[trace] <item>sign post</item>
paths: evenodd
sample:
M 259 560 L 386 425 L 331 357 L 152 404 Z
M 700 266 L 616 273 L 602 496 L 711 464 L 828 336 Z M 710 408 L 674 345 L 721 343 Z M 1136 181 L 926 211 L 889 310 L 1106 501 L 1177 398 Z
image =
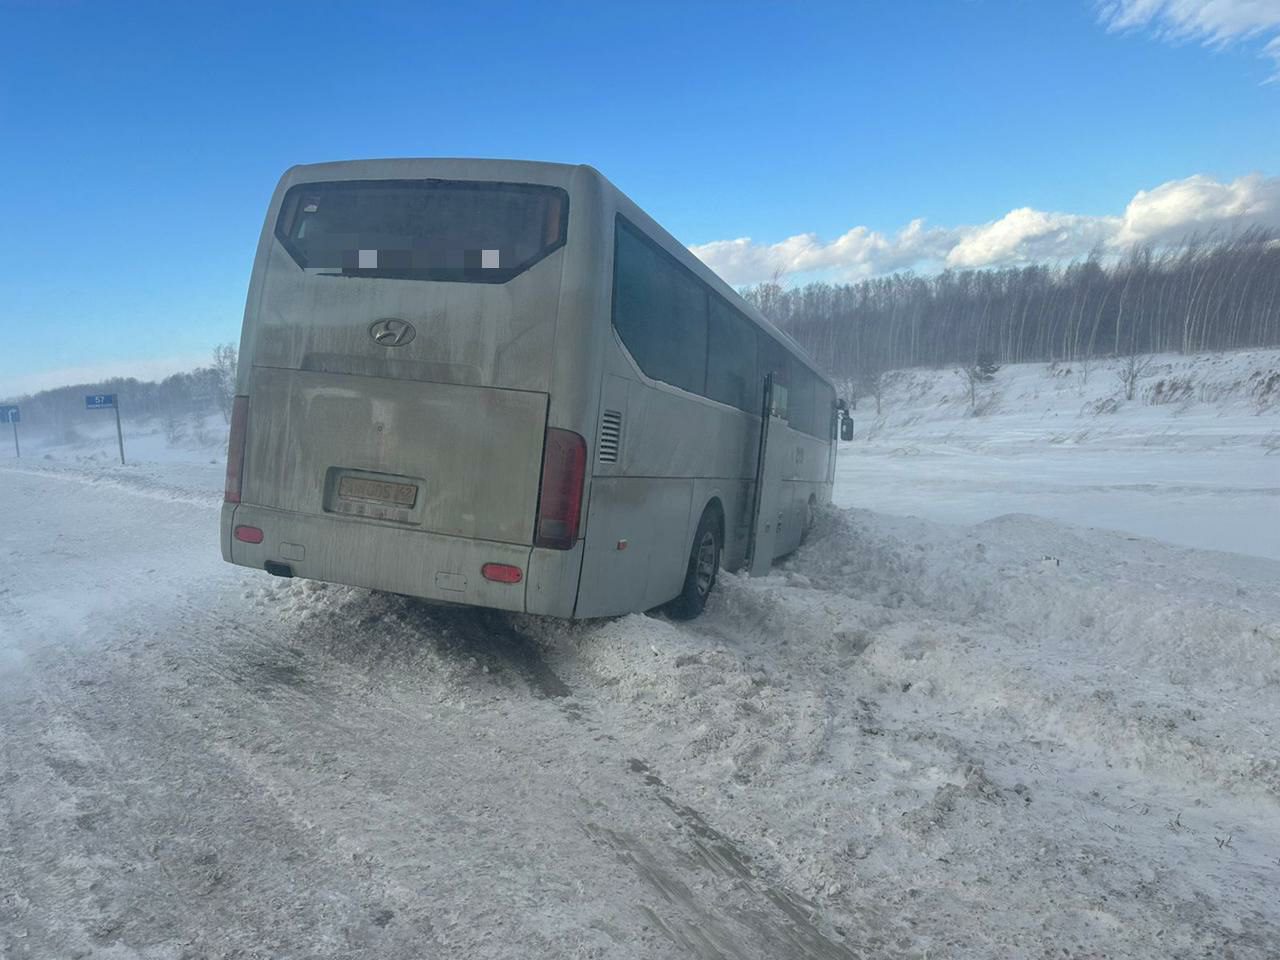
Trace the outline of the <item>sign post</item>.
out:
M 86 409 L 112 409 L 115 414 L 120 461 L 123 466 L 125 462 L 119 407 L 116 394 L 96 394 L 85 396 L 85 403 Z
M 13 405 L 7 406 L 0 406 L 0 422 L 8 422 L 12 424 L 15 453 L 15 457 L 21 458 L 18 431 L 17 425 L 20 421 L 20 411 L 18 406 Z

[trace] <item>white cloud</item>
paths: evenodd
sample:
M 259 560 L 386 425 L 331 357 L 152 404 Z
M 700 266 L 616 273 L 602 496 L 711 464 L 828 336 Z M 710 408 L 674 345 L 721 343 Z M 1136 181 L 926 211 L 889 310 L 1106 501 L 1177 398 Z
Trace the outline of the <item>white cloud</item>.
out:
M 853 280 L 908 268 L 933 269 L 988 267 L 1083 256 L 1096 247 L 1117 252 L 1142 241 L 1158 244 L 1179 240 L 1192 233 L 1225 232 L 1256 225 L 1280 228 L 1280 178 L 1251 174 L 1225 184 L 1203 174 L 1169 182 L 1137 193 L 1120 214 L 1095 216 L 1019 208 L 985 224 L 950 227 L 928 227 L 923 219 L 915 219 L 896 233 L 887 234 L 859 225 L 826 244 L 814 233 L 799 234 L 773 244 L 761 244 L 745 238 L 695 245 L 690 249 L 730 284 L 748 284 L 770 279 L 777 272 L 789 275 L 830 275 L 843 280 Z
M 1222 231 L 1250 226 L 1280 226 L 1280 177 L 1265 178 L 1260 174 L 1252 174 L 1228 183 L 1220 183 L 1207 176 L 1199 175 L 1163 184 L 1149 191 L 1139 191 L 1127 206 L 1120 229 L 1113 240 L 1121 248 L 1137 242 L 1172 242 L 1194 232 Z
M 142 380 L 160 380 L 174 373 L 189 371 L 209 364 L 209 356 L 198 356 L 124 360 L 111 360 L 7 376 L 0 382 L 9 397 L 19 397 L 47 389 L 84 383 L 91 384 L 117 377 L 132 377 Z
M 749 238 L 713 242 L 692 247 L 693 252 L 730 283 L 752 282 L 770 278 L 774 273 L 795 274 L 835 271 L 842 275 L 865 276 L 908 267 L 918 262 L 940 259 L 956 244 L 956 237 L 948 229 L 926 227 L 923 220 L 917 219 L 892 236 L 861 226 L 855 227 L 829 243 L 824 243 L 813 233 L 799 234 L 773 244 L 756 244 Z
M 1107 240 L 1114 230 L 1117 218 L 1044 212 L 1025 207 L 1014 210 L 992 223 L 959 231 L 961 239 L 947 254 L 945 262 L 948 267 L 966 268 L 1018 261 L 1068 258 Z
M 1219 47 L 1238 42 L 1268 37 L 1261 52 L 1277 64 L 1277 72 L 1271 79 L 1280 79 L 1280 3 L 1275 0 L 1102 0 L 1098 3 L 1099 17 L 1108 28 L 1115 31 L 1153 29 L 1160 38 L 1175 41 L 1196 41 Z

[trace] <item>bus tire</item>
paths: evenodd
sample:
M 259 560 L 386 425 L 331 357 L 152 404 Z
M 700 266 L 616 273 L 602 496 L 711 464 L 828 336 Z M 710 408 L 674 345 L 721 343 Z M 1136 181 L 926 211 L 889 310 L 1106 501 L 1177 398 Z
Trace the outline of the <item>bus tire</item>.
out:
M 695 618 L 703 611 L 708 597 L 715 584 L 720 562 L 722 548 L 720 528 L 715 511 L 710 507 L 704 511 L 694 538 L 684 583 L 680 594 L 667 605 L 668 615 L 677 620 L 687 620 Z

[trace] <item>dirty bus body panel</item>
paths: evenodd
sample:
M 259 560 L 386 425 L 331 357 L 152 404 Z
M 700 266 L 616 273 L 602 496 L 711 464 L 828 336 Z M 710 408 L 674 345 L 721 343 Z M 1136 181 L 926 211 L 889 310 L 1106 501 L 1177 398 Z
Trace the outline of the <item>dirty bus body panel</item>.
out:
M 600 441 L 593 468 L 585 550 L 576 614 L 584 617 L 647 609 L 671 599 L 681 589 L 699 524 L 707 514 L 720 532 L 722 566 L 735 571 L 747 561 L 758 464 L 764 377 L 776 379 L 774 421 L 782 425 L 769 441 L 780 446 L 784 463 L 774 497 L 773 560 L 797 549 L 815 507 L 831 500 L 837 418 L 835 390 L 796 345 L 619 190 L 609 188 L 603 196 L 611 262 L 601 265 L 613 289 L 602 324 L 609 326 L 600 361 Z
M 576 167 L 510 162 L 390 160 L 304 166 L 289 170 L 277 188 L 263 229 L 247 302 L 237 394 L 248 398 L 240 500 L 223 509 L 223 556 L 244 565 L 286 564 L 294 575 L 504 609 L 572 615 L 581 547 L 552 551 L 532 546 L 546 427 L 583 431 L 589 399 L 565 388 L 551 398 L 557 363 L 572 361 L 591 344 L 581 329 L 591 278 L 566 274 L 568 248 L 593 241 L 591 176 Z M 488 580 L 481 573 L 485 564 L 506 564 L 522 571 L 518 583 Z M 262 530 L 260 544 L 236 539 L 236 526 Z M 512 218 L 533 221 L 529 238 Z M 428 232 L 436 221 L 448 224 L 441 237 Z M 405 208 L 419 216 L 397 219 Z
M 613 327 L 615 223 L 620 211 L 674 243 L 590 167 L 510 161 L 382 160 L 302 166 L 288 171 L 275 192 L 262 233 L 247 300 L 221 537 L 225 559 L 258 569 L 460 603 L 567 617 L 624 613 L 667 601 L 679 590 L 696 525 L 712 497 L 729 518 L 725 558 L 738 560 L 744 497 L 750 496 L 760 418 L 649 378 L 632 359 Z M 829 500 L 830 483 L 827 460 L 814 454 L 814 495 Z

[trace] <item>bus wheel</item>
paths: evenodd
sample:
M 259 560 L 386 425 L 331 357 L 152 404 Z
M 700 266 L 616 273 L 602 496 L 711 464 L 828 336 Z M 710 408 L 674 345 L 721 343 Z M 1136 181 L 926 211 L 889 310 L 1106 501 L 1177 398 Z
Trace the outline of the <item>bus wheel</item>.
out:
M 674 619 L 685 620 L 694 618 L 700 614 L 715 583 L 720 563 L 721 551 L 721 537 L 716 515 L 709 509 L 704 512 L 695 536 L 683 586 L 681 593 L 668 605 L 667 612 Z

